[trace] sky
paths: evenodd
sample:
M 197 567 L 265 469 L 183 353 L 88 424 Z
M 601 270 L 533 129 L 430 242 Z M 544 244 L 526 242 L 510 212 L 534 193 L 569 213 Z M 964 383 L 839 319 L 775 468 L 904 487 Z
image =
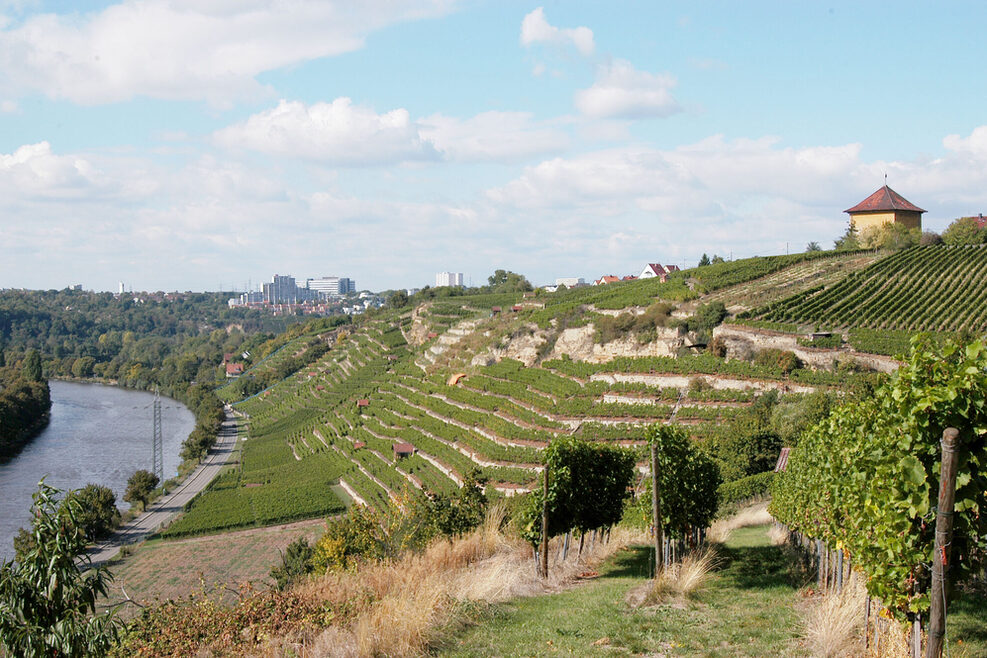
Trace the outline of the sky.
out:
M 581 2 L 526 3 L 509 0 L 144 0 L 115 3 L 0 0 L 0 288 L 58 289 L 75 284 L 97 290 L 232 290 L 255 288 L 276 273 L 307 277 L 349 276 L 359 289 L 380 290 L 433 285 L 437 271 L 461 272 L 478 286 L 497 268 L 523 273 L 536 285 L 561 277 L 638 274 L 648 262 L 693 266 L 704 253 L 736 258 L 803 251 L 810 240 L 827 247 L 846 230 L 848 209 L 885 183 L 926 211 L 924 228 L 940 231 L 955 217 L 987 212 L 987 78 L 981 29 L 987 22 L 987 4 L 979 2 Z

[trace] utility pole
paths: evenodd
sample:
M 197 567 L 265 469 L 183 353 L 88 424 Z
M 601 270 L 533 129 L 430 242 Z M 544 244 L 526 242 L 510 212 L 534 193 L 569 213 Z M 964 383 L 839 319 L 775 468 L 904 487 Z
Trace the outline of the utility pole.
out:
M 158 389 L 156 387 L 153 405 L 153 424 L 152 447 L 152 472 L 158 477 L 159 482 L 163 482 L 163 451 L 162 440 L 161 417 L 161 403 Z

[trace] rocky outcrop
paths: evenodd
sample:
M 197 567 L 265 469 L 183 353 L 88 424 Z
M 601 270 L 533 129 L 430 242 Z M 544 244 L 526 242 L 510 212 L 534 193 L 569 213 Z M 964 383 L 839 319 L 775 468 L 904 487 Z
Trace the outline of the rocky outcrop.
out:
M 596 344 L 595 339 L 595 327 L 591 324 L 584 327 L 566 329 L 562 331 L 551 353 L 549 358 L 561 358 L 564 354 L 575 361 L 583 361 L 595 363 L 603 363 L 619 357 L 675 356 L 678 350 L 691 344 L 690 336 L 680 334 L 677 329 L 657 328 L 657 338 L 652 342 L 640 343 L 633 334 L 605 344 Z
M 727 358 L 748 360 L 757 352 L 764 349 L 778 349 L 792 352 L 804 363 L 810 367 L 820 369 L 832 369 L 837 361 L 841 362 L 854 361 L 864 368 L 885 373 L 894 372 L 900 366 L 899 362 L 890 357 L 859 352 L 847 347 L 835 349 L 823 349 L 806 347 L 798 344 L 798 336 L 789 334 L 745 327 L 737 325 L 720 325 L 714 329 L 713 336 L 722 340 L 727 350 Z

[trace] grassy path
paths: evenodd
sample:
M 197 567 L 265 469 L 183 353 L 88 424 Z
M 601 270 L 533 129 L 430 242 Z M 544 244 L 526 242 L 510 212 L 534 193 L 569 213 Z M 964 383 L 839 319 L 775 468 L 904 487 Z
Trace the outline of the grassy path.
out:
M 648 580 L 649 548 L 635 547 L 622 552 L 603 566 L 598 580 L 554 595 L 529 598 L 494 607 L 477 623 L 436 651 L 445 656 L 551 656 L 565 655 L 732 656 L 806 656 L 799 644 L 797 611 L 800 599 L 796 588 L 788 581 L 785 561 L 780 549 L 769 544 L 764 526 L 734 530 L 725 548 L 721 567 L 703 591 L 690 601 L 657 607 L 633 609 L 624 601 L 629 591 Z

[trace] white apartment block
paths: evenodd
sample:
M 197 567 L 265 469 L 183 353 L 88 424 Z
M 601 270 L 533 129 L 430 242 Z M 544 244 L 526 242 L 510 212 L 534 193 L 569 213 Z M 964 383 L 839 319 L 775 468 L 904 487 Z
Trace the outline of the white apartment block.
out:
M 456 286 L 463 287 L 464 273 L 441 272 L 436 274 L 435 287 Z

